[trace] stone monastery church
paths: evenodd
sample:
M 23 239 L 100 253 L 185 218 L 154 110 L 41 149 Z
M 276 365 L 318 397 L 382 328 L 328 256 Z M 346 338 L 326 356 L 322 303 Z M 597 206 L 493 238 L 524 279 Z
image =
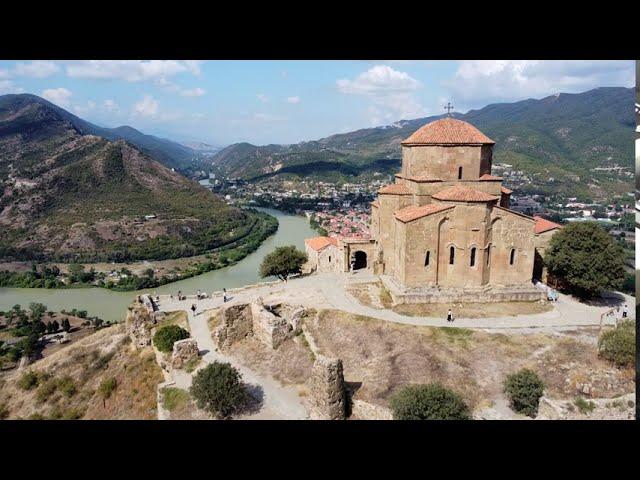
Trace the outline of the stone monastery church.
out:
M 397 302 L 422 302 L 532 300 L 540 298 L 541 292 L 532 285 L 532 278 L 543 279 L 542 254 L 552 236 L 561 226 L 542 218 L 527 216 L 509 209 L 511 190 L 502 185 L 502 178 L 492 175 L 492 153 L 495 142 L 467 122 L 448 117 L 425 125 L 402 142 L 402 168 L 394 183 L 381 188 L 372 206 L 370 238 L 344 238 L 318 237 L 305 240 L 310 270 L 346 272 L 363 269 L 379 276 Z

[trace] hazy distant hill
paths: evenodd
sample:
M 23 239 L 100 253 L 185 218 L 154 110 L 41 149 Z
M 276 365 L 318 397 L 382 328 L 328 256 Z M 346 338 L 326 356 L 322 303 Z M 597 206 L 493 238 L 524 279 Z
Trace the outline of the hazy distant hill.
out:
M 189 165 L 194 155 L 193 150 L 186 146 L 169 140 L 145 134 L 129 126 L 122 126 L 114 128 L 108 128 L 97 126 L 78 117 L 38 96 L 27 94 L 17 94 L 0 96 L 0 108 L 17 110 L 22 106 L 35 103 L 41 104 L 55 112 L 62 118 L 74 126 L 81 135 L 97 135 L 109 140 L 125 140 L 132 144 L 158 161 L 169 167 L 179 169 Z
M 572 174 L 584 175 L 589 168 L 616 164 L 633 167 L 633 141 L 635 124 L 633 110 L 634 88 L 600 88 L 579 94 L 558 94 L 538 100 L 531 99 L 513 103 L 493 104 L 455 117 L 470 122 L 496 141 L 494 162 L 506 162 L 529 172 L 541 172 L 561 179 Z M 258 181 L 268 178 L 304 176 L 332 180 L 350 180 L 355 176 L 366 177 L 374 172 L 395 173 L 399 167 L 401 155 L 400 142 L 423 125 L 442 117 L 436 116 L 411 120 L 404 120 L 388 126 L 364 129 L 299 144 L 256 146 L 246 143 L 234 144 L 218 152 L 212 159 L 217 170 L 224 175 Z
M 211 192 L 166 167 L 124 140 L 110 141 L 96 134 L 90 124 L 34 96 L 2 96 L 0 100 L 0 233 L 0 259 L 123 260 L 138 258 L 163 258 L 192 255 L 244 237 L 255 228 L 262 217 L 228 206 Z M 153 219 L 144 220 L 144 215 L 156 215 Z

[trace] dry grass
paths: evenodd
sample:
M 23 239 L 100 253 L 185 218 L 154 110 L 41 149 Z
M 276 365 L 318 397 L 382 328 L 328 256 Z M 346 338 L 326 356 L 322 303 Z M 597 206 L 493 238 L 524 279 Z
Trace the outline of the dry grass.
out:
M 167 312 L 165 317 L 159 322 L 159 326 L 176 325 L 190 332 L 190 329 L 188 321 L 188 314 L 184 311 L 176 311 L 174 312 Z
M 356 386 L 354 397 L 373 403 L 386 406 L 391 395 L 399 388 L 408 384 L 438 382 L 461 393 L 472 408 L 490 404 L 502 395 L 502 383 L 507 375 L 525 366 L 533 366 L 549 386 L 549 392 L 573 399 L 577 393 L 574 386 L 570 393 L 557 387 L 580 368 L 592 369 L 602 375 L 610 373 L 611 367 L 598 360 L 594 341 L 586 342 L 577 338 L 566 338 L 545 334 L 492 334 L 475 330 L 451 328 L 421 327 L 391 323 L 338 311 L 326 310 L 320 312 L 316 318 L 305 323 L 305 328 L 309 331 L 322 354 L 343 359 L 345 380 Z M 555 379 L 548 374 L 547 369 L 559 369 L 571 358 L 583 363 L 578 369 L 575 364 L 562 372 L 562 376 Z M 628 382 L 615 393 L 634 391 L 634 385 Z M 544 352 L 552 353 L 554 359 L 538 365 L 537 360 L 547 358 Z M 562 351 L 565 356 L 553 353 Z M 581 337 L 590 334 L 581 332 Z
M 24 391 L 16 384 L 24 372 L 13 372 L 3 377 L 4 384 L 0 392 L 0 402 L 8 412 L 8 418 L 117 419 L 157 419 L 156 385 L 163 380 L 161 371 L 156 362 L 151 347 L 136 351 L 131 349 L 128 337 L 124 333 L 124 325 L 116 325 L 99 331 L 32 364 L 28 370 L 44 373 L 48 378 L 32 390 Z M 98 391 L 99 386 L 106 378 L 115 378 L 117 386 L 110 397 L 104 402 Z
M 553 306 L 547 302 L 498 302 L 496 303 L 470 303 L 450 305 L 448 304 L 403 304 L 392 307 L 392 310 L 402 315 L 427 317 L 446 318 L 448 309 L 451 308 L 455 318 L 478 318 L 512 316 L 539 314 L 552 310 Z

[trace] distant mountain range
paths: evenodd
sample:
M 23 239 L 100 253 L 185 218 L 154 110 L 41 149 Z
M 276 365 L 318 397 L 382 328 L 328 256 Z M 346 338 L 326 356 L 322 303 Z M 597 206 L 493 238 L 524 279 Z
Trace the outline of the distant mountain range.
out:
M 0 95 L 0 238 L 0 260 L 123 261 L 145 258 L 163 259 L 193 255 L 246 237 L 263 217 L 227 205 L 210 191 L 153 159 L 160 157 L 168 161 L 169 151 L 186 157 L 186 147 L 143 134 L 129 127 L 105 129 L 93 125 L 33 95 Z M 145 150 L 154 152 L 151 156 Z
M 634 149 L 633 141 L 635 124 L 633 108 L 634 88 L 600 88 L 577 94 L 557 94 L 538 100 L 532 99 L 511 103 L 494 104 L 462 114 L 452 114 L 457 118 L 470 122 L 497 142 L 494 151 L 494 163 L 505 162 L 525 171 L 544 174 L 545 178 L 552 176 L 558 180 L 558 188 L 577 187 L 568 180 L 573 175 L 585 176 L 591 168 L 614 165 L 633 167 Z M 330 181 L 350 181 L 356 178 L 367 178 L 376 173 L 395 173 L 399 170 L 401 155 L 400 142 L 423 125 L 443 116 L 434 116 L 400 121 L 390 125 L 334 135 L 319 140 L 289 145 L 256 146 L 246 143 L 232 144 L 214 155 L 212 160 L 215 170 L 226 177 L 237 177 L 256 182 L 275 179 L 311 178 Z M 610 187 L 615 188 L 613 179 Z
M 181 169 L 189 166 L 194 156 L 194 150 L 185 145 L 162 138 L 145 134 L 129 126 L 122 126 L 114 128 L 101 127 L 86 121 L 36 95 L 26 94 L 0 95 L 0 109 L 18 109 L 25 105 L 40 104 L 54 112 L 72 125 L 82 135 L 96 135 L 111 141 L 125 140 L 163 164 L 171 168 Z

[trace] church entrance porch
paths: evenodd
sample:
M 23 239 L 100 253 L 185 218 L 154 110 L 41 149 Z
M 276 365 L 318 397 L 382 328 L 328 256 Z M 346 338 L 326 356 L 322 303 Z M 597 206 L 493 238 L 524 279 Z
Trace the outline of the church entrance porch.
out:
M 352 270 L 358 270 L 362 269 L 367 268 L 367 254 L 364 252 L 359 250 L 354 253 L 354 258 L 353 256 L 352 263 L 353 265 Z

